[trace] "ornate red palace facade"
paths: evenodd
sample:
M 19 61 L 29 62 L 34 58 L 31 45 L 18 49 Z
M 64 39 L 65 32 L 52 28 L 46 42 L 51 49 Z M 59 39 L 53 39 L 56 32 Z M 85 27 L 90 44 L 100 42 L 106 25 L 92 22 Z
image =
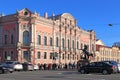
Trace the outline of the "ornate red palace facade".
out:
M 86 45 L 89 47 L 89 51 L 94 54 L 95 50 L 96 33 L 92 30 L 86 31 L 77 26 L 77 22 L 75 18 L 70 14 L 69 13 L 65 13 L 58 15 L 53 15 L 50 17 L 49 18 L 46 12 L 44 16 L 45 17 L 40 16 L 38 13 L 34 12 L 34 13 L 29 10 L 26 7 L 24 10 L 18 11 L 14 14 L 6 15 L 1 15 L 0 18 L 0 61 L 13 60 L 17 60 L 21 62 L 25 62 L 27 61 L 31 62 L 35 64 L 40 63 L 51 63 L 55 62 L 59 64 L 60 63 L 67 63 L 72 62 L 70 63 L 77 62 L 80 58 L 80 53 L 81 53 L 80 49 L 85 47 L 83 46 Z

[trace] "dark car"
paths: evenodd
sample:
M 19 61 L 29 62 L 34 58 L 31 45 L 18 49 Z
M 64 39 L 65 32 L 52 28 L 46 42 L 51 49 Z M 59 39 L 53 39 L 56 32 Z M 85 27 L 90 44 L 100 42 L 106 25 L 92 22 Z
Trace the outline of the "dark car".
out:
M 112 65 L 104 62 L 93 62 L 91 63 L 86 64 L 88 65 L 81 66 L 79 70 L 78 71 L 83 74 L 84 73 L 99 73 L 106 74 L 110 74 L 115 72 L 115 66 Z
M 119 72 L 120 72 L 120 63 L 119 63 L 116 61 L 102 61 L 105 62 L 114 66 L 115 66 L 116 71 Z
M 22 63 L 23 67 L 23 70 L 26 71 L 33 71 L 34 69 L 34 65 L 30 63 L 24 62 L 26 63 Z
M 4 73 L 8 73 L 9 72 L 8 68 L 5 67 L 0 65 L 0 74 Z
M 10 66 L 4 62 L 2 63 L 0 63 L 0 65 L 8 69 L 8 70 L 11 74 L 14 70 L 13 67 Z

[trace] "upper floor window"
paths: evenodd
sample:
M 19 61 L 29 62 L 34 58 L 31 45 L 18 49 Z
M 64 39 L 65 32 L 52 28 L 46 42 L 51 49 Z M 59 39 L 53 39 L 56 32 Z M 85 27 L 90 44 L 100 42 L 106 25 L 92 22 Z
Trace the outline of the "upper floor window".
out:
M 94 52 L 95 51 L 94 48 L 94 44 L 92 44 L 92 51 Z
M 44 52 L 44 59 L 47 59 L 47 52 Z
M 37 54 L 37 58 L 40 59 L 41 55 L 39 51 Z
M 50 38 L 50 46 L 54 45 L 53 44 L 53 40 L 51 36 Z
M 37 40 L 38 45 L 41 45 L 41 37 L 42 36 L 38 35 Z
M 64 38 L 62 38 L 62 46 L 64 49 Z
M 24 31 L 23 34 L 23 44 L 29 44 L 30 40 L 29 32 L 28 31 Z
M 79 42 L 77 40 L 77 49 L 79 49 Z
M 74 50 L 74 39 L 72 42 L 72 47 Z
M 47 45 L 47 38 L 48 37 L 44 36 L 44 45 Z
M 58 37 L 56 37 L 56 47 L 58 47 Z
M 11 44 L 13 44 L 14 43 L 13 38 L 14 40 L 13 33 L 11 36 Z
M 62 59 L 66 58 L 65 57 L 64 53 L 63 55 L 62 53 Z
M 7 40 L 8 36 L 6 34 L 4 37 L 4 43 L 7 44 Z
M 68 38 L 68 50 L 70 47 L 70 42 Z

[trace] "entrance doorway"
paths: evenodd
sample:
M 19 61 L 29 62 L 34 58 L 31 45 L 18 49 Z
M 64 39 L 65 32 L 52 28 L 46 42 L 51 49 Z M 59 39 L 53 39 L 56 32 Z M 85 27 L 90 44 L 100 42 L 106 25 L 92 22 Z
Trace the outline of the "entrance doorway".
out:
M 31 60 L 31 56 L 28 51 L 24 51 L 23 53 L 23 57 L 25 62 L 30 62 Z

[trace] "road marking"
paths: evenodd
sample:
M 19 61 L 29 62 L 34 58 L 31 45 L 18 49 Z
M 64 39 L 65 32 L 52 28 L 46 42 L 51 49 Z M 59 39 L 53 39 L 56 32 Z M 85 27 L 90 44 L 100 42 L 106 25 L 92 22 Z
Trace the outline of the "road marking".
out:
M 101 79 L 89 78 L 82 78 L 80 79 L 89 80 L 107 80 L 105 79 Z
M 63 74 L 61 73 L 56 73 L 59 74 Z

